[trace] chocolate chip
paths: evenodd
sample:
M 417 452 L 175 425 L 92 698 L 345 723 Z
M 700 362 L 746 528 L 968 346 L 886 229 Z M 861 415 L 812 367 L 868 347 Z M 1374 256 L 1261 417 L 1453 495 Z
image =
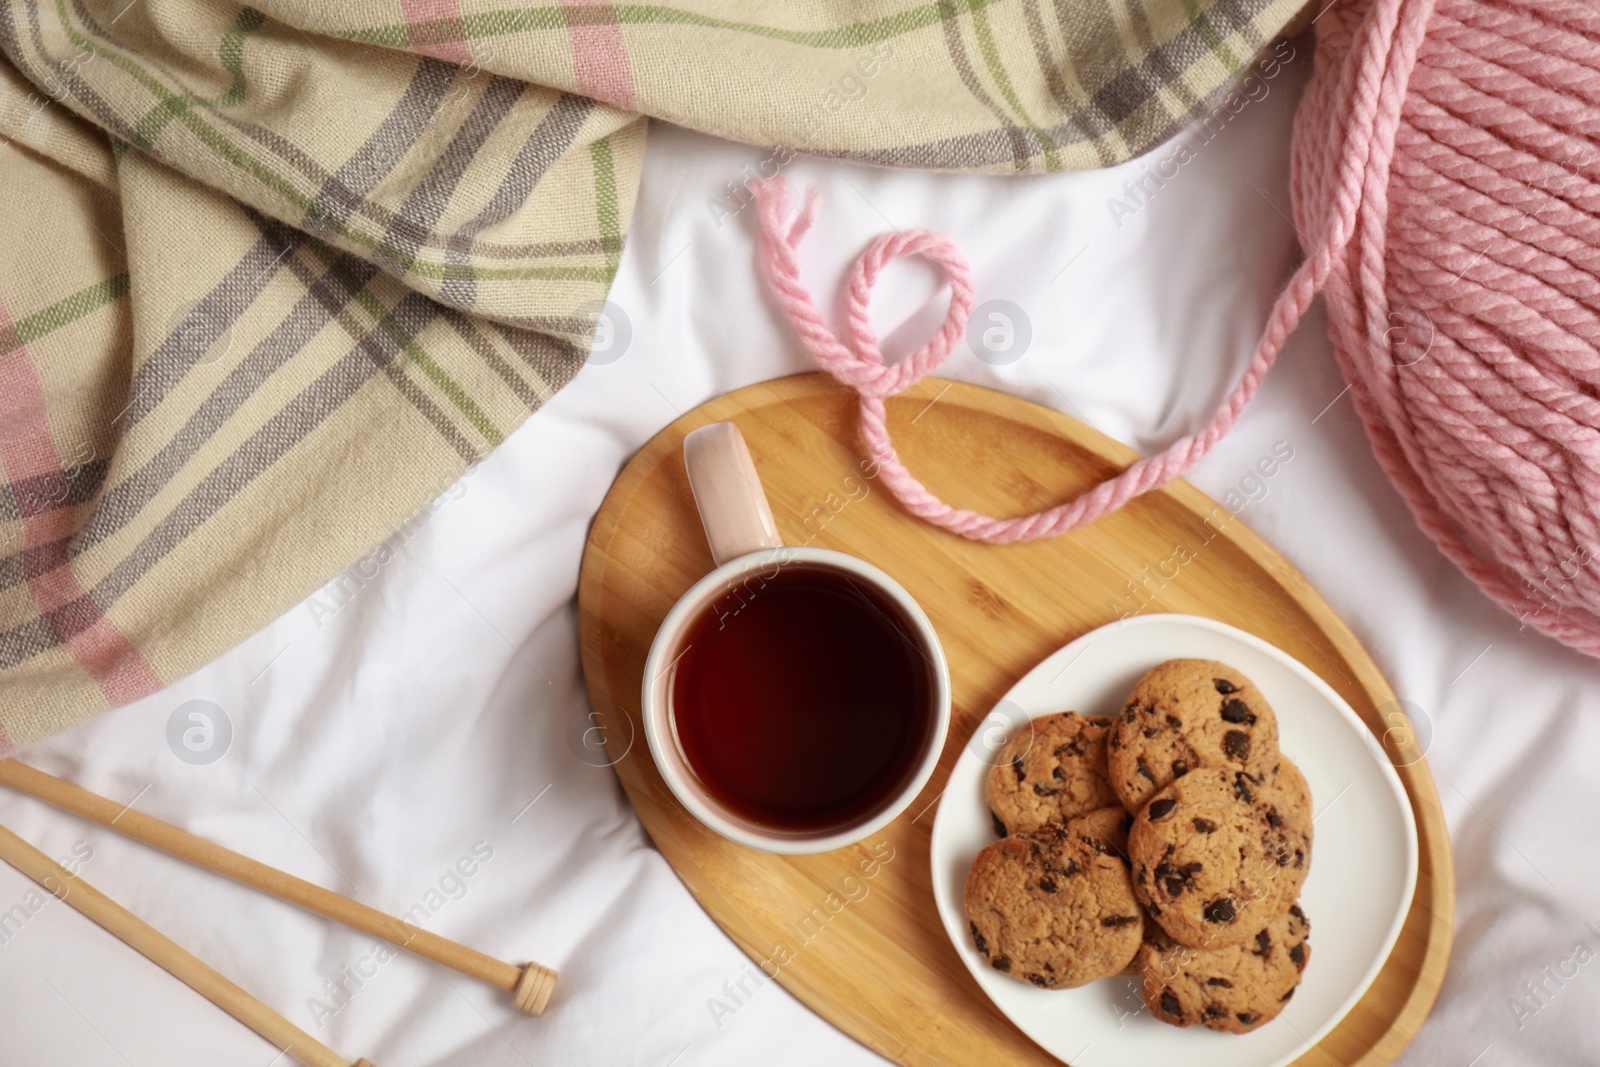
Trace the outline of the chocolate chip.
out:
M 1175 798 L 1165 797 L 1151 801 L 1147 809 L 1147 819 L 1154 821 L 1168 817 L 1174 809 L 1176 804 Z
M 1289 909 L 1291 915 L 1301 920 L 1305 920 L 1305 914 L 1297 903 L 1291 905 Z
M 1294 866 L 1298 869 L 1304 866 L 1304 854 L 1302 850 L 1296 848 L 1295 853 L 1295 861 Z
M 1287 1002 L 1295 993 L 1296 989 L 1292 987 L 1280 998 L 1280 1002 Z
M 1062 872 L 1064 875 L 1069 877 L 1077 874 L 1079 869 L 1078 865 L 1075 860 L 1069 860 Z
M 1121 744 L 1119 735 L 1115 733 L 1111 733 L 1107 739 L 1108 746 L 1113 750 L 1120 750 Z
M 1125 722 L 1131 724 L 1135 721 L 1137 712 L 1135 704 L 1129 704 L 1124 708 L 1123 715 Z
M 1025 976 L 1029 982 L 1040 988 L 1048 988 L 1050 983 L 1048 979 L 1039 974 L 1033 974 L 1031 973 Z
M 1213 684 L 1217 692 L 1224 695 L 1232 694 L 1238 691 L 1238 687 L 1229 680 L 1221 678 L 1213 678 Z
M 1142 732 L 1144 737 L 1148 739 L 1156 737 L 1160 732 L 1160 728 L 1156 726 L 1146 726 Z
M 1164 990 L 1159 999 L 1160 1010 L 1170 1016 L 1176 1017 L 1182 1012 L 1178 999 L 1168 990 Z
M 1252 950 L 1254 954 L 1264 958 L 1270 953 L 1272 943 L 1268 930 L 1259 931 L 1255 939 L 1255 948 Z
M 1118 928 L 1139 922 L 1137 916 L 1113 916 L 1102 919 L 1102 926 L 1109 928 Z
M 1052 878 L 1044 877 L 1039 880 L 1038 885 L 1042 891 L 1055 894 L 1058 890 L 1058 885 Z
M 1194 874 L 1198 873 L 1203 869 L 1201 864 L 1197 862 L 1191 863 L 1183 867 L 1176 867 L 1166 861 L 1157 866 L 1153 872 L 1158 881 L 1162 882 L 1167 895 L 1172 898 L 1180 896 L 1189 888 Z
M 1174 778 L 1182 777 L 1188 773 L 1190 769 L 1186 760 L 1174 760 L 1171 766 Z
M 1043 783 L 1034 783 L 1033 790 L 1038 796 L 1049 797 L 1058 795 L 1059 791 L 1057 788 Z
M 1025 777 L 1025 772 L 1022 758 L 1018 756 L 1011 762 L 1018 782 L 1022 782 Z
M 1297 968 L 1303 968 L 1305 959 L 1304 946 L 1302 942 L 1291 947 L 1288 953 L 1290 959 L 1295 964 Z
M 994 969 L 1003 972 L 1010 972 L 1012 964 L 1008 957 L 1001 956 L 993 959 L 991 964 Z
M 978 951 L 987 957 L 989 954 L 989 947 L 986 940 L 978 930 L 975 923 L 968 923 L 974 939 L 975 945 Z
M 1153 783 L 1154 780 L 1153 775 L 1150 769 L 1142 757 L 1136 760 L 1136 767 L 1137 773 Z
M 1250 1025 L 1255 1021 L 1256 1017 L 1253 1013 L 1245 1012 L 1237 1013 L 1236 1017 L 1242 1025 Z
M 1235 775 L 1234 786 L 1234 791 L 1236 798 L 1245 803 L 1252 803 L 1254 799 L 1254 794 L 1249 784 L 1247 775 L 1240 773 Z
M 1228 1014 L 1227 1009 L 1215 1003 L 1207 1004 L 1203 1011 L 1203 1018 L 1214 1020 L 1224 1018 Z
M 1224 924 L 1232 923 L 1236 919 L 1237 913 L 1234 903 L 1229 898 L 1221 898 L 1207 904 L 1203 911 L 1204 918 L 1209 922 Z
M 1004 837 L 1008 835 L 1008 829 L 998 816 L 991 812 L 993 827 L 997 836 Z
M 1059 781 L 1065 781 L 1065 774 L 1063 769 L 1059 765 L 1052 770 L 1052 777 Z
M 1169 713 L 1165 715 L 1165 720 L 1167 725 L 1177 730 L 1183 729 L 1183 722 L 1178 716 Z
M 1209 820 L 1197 817 L 1193 821 L 1193 826 L 1196 831 L 1200 833 L 1207 834 L 1213 833 L 1216 829 L 1216 824 Z
M 1198 861 L 1188 863 L 1183 869 L 1189 876 L 1203 872 L 1203 864 Z
M 1232 988 L 1232 983 L 1227 979 L 1219 977 L 1212 977 L 1207 980 L 1207 986 L 1227 988 Z
M 1238 724 L 1254 725 L 1257 720 L 1256 715 L 1243 700 L 1235 698 L 1224 702 L 1221 707 L 1221 717 L 1229 723 Z
M 1146 909 L 1151 916 L 1159 916 L 1162 914 L 1162 910 L 1158 905 L 1151 903 L 1146 905 Z
M 1277 811 L 1275 807 L 1269 807 L 1266 817 L 1269 824 L 1275 828 L 1281 828 L 1285 821 Z
M 1222 746 L 1226 755 L 1239 760 L 1248 760 L 1251 750 L 1251 743 L 1249 735 L 1240 730 L 1230 730 L 1224 735 Z

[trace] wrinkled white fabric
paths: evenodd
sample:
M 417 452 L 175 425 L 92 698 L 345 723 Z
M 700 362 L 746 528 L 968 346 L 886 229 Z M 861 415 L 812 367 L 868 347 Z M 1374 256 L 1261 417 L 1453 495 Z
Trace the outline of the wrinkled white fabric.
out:
M 356 570 L 172 689 L 24 752 L 24 760 L 383 909 L 422 915 L 428 928 L 509 960 L 536 958 L 562 971 L 550 1012 L 526 1019 L 494 992 L 93 827 L 0 789 L 0 819 L 350 1059 L 365 1055 L 384 1067 L 478 1067 L 497 1064 L 852 1065 L 883 1062 L 773 984 L 746 986 L 731 1014 L 712 1009 L 751 968 L 653 849 L 609 770 L 581 760 L 587 709 L 577 653 L 575 588 L 587 527 L 613 477 L 642 443 L 675 416 L 729 389 L 811 368 L 760 289 L 752 266 L 754 210 L 734 213 L 725 188 L 768 153 L 656 126 L 640 201 L 615 290 L 611 348 L 428 514 Z M 1373 461 L 1314 313 L 1233 433 L 1191 476 L 1281 550 L 1340 612 L 1432 731 L 1429 753 L 1456 847 L 1460 896 L 1456 953 L 1436 1011 L 1400 1062 L 1410 1065 L 1590 1064 L 1600 1041 L 1600 846 L 1587 823 L 1600 809 L 1600 665 L 1517 628 L 1424 541 Z M 798 159 L 787 173 L 824 191 L 823 216 L 801 255 L 814 291 L 831 295 L 854 253 L 886 226 L 949 232 L 971 257 L 980 301 L 1006 299 L 1026 312 L 1032 342 L 1017 360 L 995 367 L 960 349 L 941 371 L 1062 410 L 1146 451 L 1200 426 L 1241 369 L 1295 252 L 1286 194 L 1288 133 L 1301 70 L 1285 72 L 1210 141 L 1202 135 L 1110 171 L 1019 179 L 890 172 Z M 0 867 L 0 1064 L 266 1067 L 276 1050 L 58 902 L 31 909 L 28 881 Z M 919 344 L 943 314 L 930 271 L 903 263 L 888 270 L 875 306 L 891 357 Z M 168 745 L 168 720 L 190 700 L 212 701 L 232 724 L 227 753 L 208 766 L 182 762 Z M 1293 457 L 1263 478 L 1255 463 L 1288 447 Z

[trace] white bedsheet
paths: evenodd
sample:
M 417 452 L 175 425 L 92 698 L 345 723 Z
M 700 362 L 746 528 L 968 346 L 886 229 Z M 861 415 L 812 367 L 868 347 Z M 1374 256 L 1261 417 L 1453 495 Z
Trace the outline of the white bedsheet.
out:
M 370 941 L 1 790 L 0 818 L 347 1057 L 368 1056 L 383 1067 L 882 1063 L 770 982 L 718 1020 L 707 1005 L 747 970 L 745 958 L 705 915 L 647 840 L 610 771 L 580 761 L 568 739 L 587 724 L 576 642 L 575 586 L 587 526 L 614 474 L 648 437 L 679 413 L 732 388 L 809 368 L 806 357 L 761 292 L 752 269 L 753 210 L 725 217 L 708 205 L 766 153 L 658 126 L 613 302 L 626 313 L 632 339 L 614 362 L 592 366 L 455 489 L 385 563 L 297 607 L 215 663 L 166 691 L 23 753 L 28 762 L 395 913 L 423 905 L 428 928 L 512 960 L 534 957 L 562 971 L 549 1014 L 529 1020 L 484 987 L 407 957 L 379 961 Z M 1192 475 L 1204 491 L 1254 494 L 1242 517 L 1300 567 L 1362 638 L 1401 696 L 1423 710 L 1433 733 L 1429 754 L 1456 845 L 1459 904 L 1455 957 L 1435 1013 L 1400 1062 L 1413 1065 L 1593 1064 L 1600 1050 L 1600 849 L 1591 822 L 1600 811 L 1600 665 L 1517 628 L 1424 541 L 1372 459 L 1314 313 L 1234 432 Z M 1123 192 L 1175 150 L 1105 172 L 1019 179 L 891 173 L 801 159 L 790 179 L 823 188 L 824 216 L 802 253 L 809 281 L 828 303 L 855 251 L 888 225 L 950 232 L 971 257 L 981 299 L 1007 299 L 1026 310 L 1033 342 L 1017 361 L 995 367 L 961 350 L 942 371 L 1072 413 L 1146 451 L 1200 425 L 1242 367 L 1293 252 L 1287 209 L 1287 140 L 1300 69 L 1251 104 L 1137 205 Z M 30 882 L 0 867 L 0 914 L 22 903 L 26 916 L 0 928 L 0 1065 L 266 1066 L 275 1050 L 58 902 L 28 912 Z M 173 710 L 197 698 L 223 708 L 234 734 L 225 757 L 202 767 L 178 760 L 166 741 Z M 934 289 L 924 268 L 891 268 L 875 309 L 886 328 L 904 321 Z M 943 311 L 934 306 L 891 334 L 891 354 L 919 344 Z M 1250 481 L 1254 461 L 1286 441 L 1294 455 L 1269 481 Z M 335 999 L 323 986 L 342 979 L 351 993 Z

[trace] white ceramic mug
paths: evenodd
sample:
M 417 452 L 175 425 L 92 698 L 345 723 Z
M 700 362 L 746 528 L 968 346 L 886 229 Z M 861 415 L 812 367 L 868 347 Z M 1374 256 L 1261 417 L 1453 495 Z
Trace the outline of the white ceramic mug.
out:
M 790 854 L 823 852 L 861 840 L 895 819 L 916 797 L 935 769 L 950 722 L 949 669 L 938 638 L 924 611 L 899 583 L 875 566 L 845 553 L 823 548 L 783 546 L 745 441 L 735 425 L 725 422 L 698 428 L 685 438 L 684 451 L 689 480 L 716 566 L 677 601 L 657 630 L 646 662 L 640 700 L 644 730 L 655 763 L 671 791 L 696 818 L 729 839 L 766 851 Z M 929 663 L 930 730 L 907 783 L 875 808 L 849 824 L 813 831 L 793 831 L 764 825 L 730 809 L 703 786 L 684 753 L 674 725 L 673 684 L 686 633 L 703 612 L 737 587 L 772 576 L 775 568 L 796 564 L 840 572 L 854 582 L 868 585 L 899 608 L 905 624 L 898 628 Z

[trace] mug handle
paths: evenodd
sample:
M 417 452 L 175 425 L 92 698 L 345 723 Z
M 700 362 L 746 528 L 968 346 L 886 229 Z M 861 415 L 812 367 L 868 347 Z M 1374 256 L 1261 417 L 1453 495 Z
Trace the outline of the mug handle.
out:
M 721 565 L 737 557 L 760 550 L 782 548 L 782 542 L 746 442 L 738 428 L 731 421 L 706 425 L 688 434 L 684 442 L 684 458 L 691 489 L 715 563 Z

